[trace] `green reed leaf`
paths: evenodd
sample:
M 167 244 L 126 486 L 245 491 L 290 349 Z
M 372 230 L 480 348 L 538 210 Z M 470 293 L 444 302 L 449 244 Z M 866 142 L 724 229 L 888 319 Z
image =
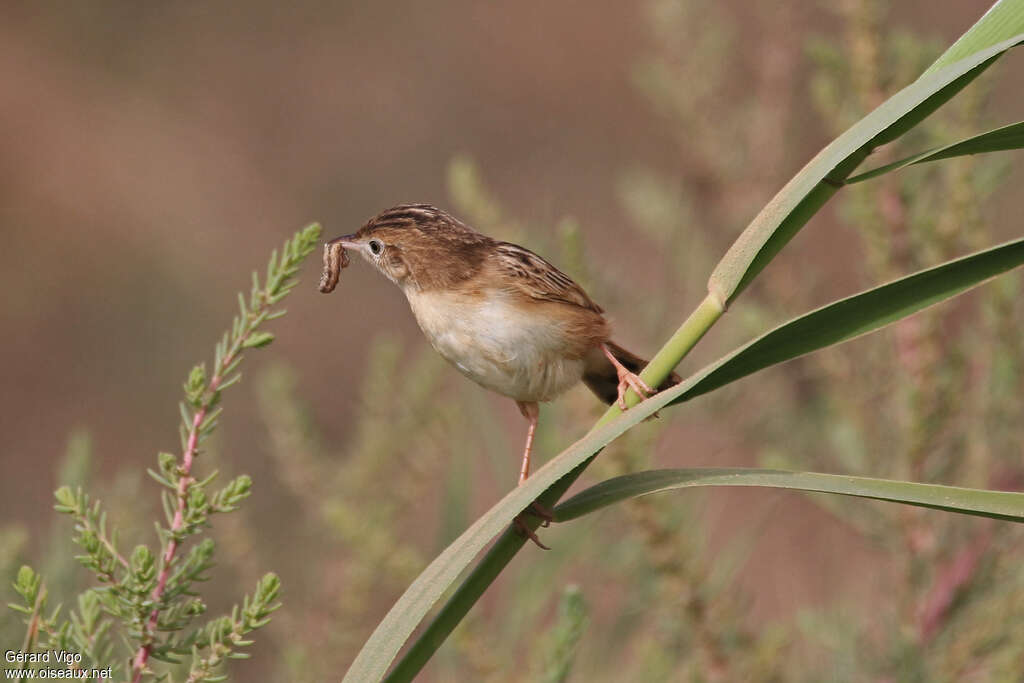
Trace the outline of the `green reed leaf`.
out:
M 685 401 L 775 364 L 866 334 L 971 288 L 990 278 L 1024 264 L 1024 239 L 1018 239 L 911 275 L 838 301 L 794 319 L 761 336 L 701 371 L 699 381 L 681 391 L 679 385 L 670 391 L 679 394 L 670 403 Z
M 1000 30 L 1008 36 L 957 61 L 925 73 L 913 83 L 894 95 L 828 145 L 782 188 L 745 229 L 713 271 L 709 280 L 709 290 L 723 305 L 732 302 L 788 242 L 844 183 L 849 174 L 878 146 L 894 140 L 928 116 L 973 80 L 1004 52 L 1024 41 L 1024 20 L 1016 14 L 1008 14 Z M 963 37 L 971 36 L 986 21 L 987 15 Z M 1024 5 L 1024 0 L 1006 0 L 998 5 Z
M 978 51 L 1004 41 L 1024 31 L 1024 3 L 1020 0 L 999 0 L 965 33 L 933 63 L 925 73 L 932 72 L 960 60 Z
M 861 182 L 910 165 L 975 154 L 1024 148 L 1024 122 L 1018 122 L 950 144 L 931 149 L 851 177 L 846 180 L 846 184 Z
M 640 496 L 676 489 L 713 486 L 766 487 L 835 494 L 894 502 L 952 512 L 1024 523 L 1024 492 L 995 491 L 844 475 L 747 468 L 689 468 L 645 471 L 612 478 L 589 488 L 558 505 L 554 511 L 555 521 L 562 522 L 574 519 L 615 503 Z

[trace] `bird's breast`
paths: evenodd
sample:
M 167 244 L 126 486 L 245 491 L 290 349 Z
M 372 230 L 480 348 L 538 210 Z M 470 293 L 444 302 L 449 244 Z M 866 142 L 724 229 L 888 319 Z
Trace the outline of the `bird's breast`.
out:
M 558 318 L 530 308 L 530 304 L 517 303 L 507 294 L 497 290 L 490 293 L 449 291 L 406 291 L 407 297 L 417 322 L 434 348 L 466 376 L 487 388 L 521 401 L 545 401 L 557 397 L 581 379 L 583 362 L 568 331 Z

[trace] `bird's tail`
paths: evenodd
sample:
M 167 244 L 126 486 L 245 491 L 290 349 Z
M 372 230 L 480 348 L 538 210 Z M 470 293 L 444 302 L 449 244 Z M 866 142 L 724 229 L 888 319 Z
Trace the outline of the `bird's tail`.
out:
M 617 370 L 600 349 L 597 348 L 587 356 L 585 369 L 582 379 L 585 384 L 600 400 L 609 405 L 613 404 L 617 400 L 619 380 Z M 609 341 L 606 346 L 615 358 L 629 371 L 638 375 L 649 362 L 642 359 L 614 343 Z M 658 392 L 663 391 L 680 383 L 682 379 L 675 373 L 673 373 L 656 388 Z

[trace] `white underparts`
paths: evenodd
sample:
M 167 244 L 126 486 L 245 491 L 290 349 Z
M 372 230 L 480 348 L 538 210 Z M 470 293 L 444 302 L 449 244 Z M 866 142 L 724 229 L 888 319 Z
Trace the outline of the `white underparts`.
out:
M 404 289 L 417 322 L 434 348 L 465 375 L 482 386 L 520 401 L 548 401 L 563 393 L 580 380 L 584 369 L 584 361 L 566 357 L 565 333 L 546 316 L 532 315 L 510 303 L 507 295 L 499 290 L 489 292 L 487 296 L 468 296 L 458 292 L 418 291 L 410 287 Z

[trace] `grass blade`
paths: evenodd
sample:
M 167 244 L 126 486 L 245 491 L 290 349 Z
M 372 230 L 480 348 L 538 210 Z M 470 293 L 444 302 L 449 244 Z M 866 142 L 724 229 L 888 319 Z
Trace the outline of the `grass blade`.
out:
M 1024 237 L 914 274 L 833 303 L 794 319 L 752 341 L 701 372 L 700 380 L 680 391 L 680 385 L 665 393 L 679 393 L 672 403 L 685 401 L 775 364 L 866 334 L 973 287 L 990 278 L 1024 264 Z
M 966 139 L 917 154 L 848 178 L 846 184 L 861 182 L 910 165 L 967 155 L 1024 148 L 1024 122 L 1018 122 L 971 137 Z
M 746 468 L 692 468 L 645 471 L 613 478 L 586 489 L 556 507 L 554 511 L 555 521 L 560 522 L 571 520 L 627 499 L 675 489 L 710 486 L 766 487 L 835 494 L 893 502 L 1015 522 L 1024 522 L 1024 492 L 994 491 L 843 475 Z
M 827 146 L 781 189 L 742 233 L 713 271 L 708 282 L 709 291 L 726 306 L 741 292 L 838 189 L 853 170 L 879 145 L 892 141 L 917 124 L 967 85 L 1005 51 L 1024 41 L 1024 17 L 1009 25 L 1016 30 L 1011 36 L 952 63 L 927 72 L 911 84 L 893 96 Z M 1007 5 L 1022 5 L 1024 0 L 1014 0 Z
M 998 0 L 982 17 L 933 63 L 925 73 L 929 73 L 960 60 L 976 52 L 1024 32 L 1024 0 Z

